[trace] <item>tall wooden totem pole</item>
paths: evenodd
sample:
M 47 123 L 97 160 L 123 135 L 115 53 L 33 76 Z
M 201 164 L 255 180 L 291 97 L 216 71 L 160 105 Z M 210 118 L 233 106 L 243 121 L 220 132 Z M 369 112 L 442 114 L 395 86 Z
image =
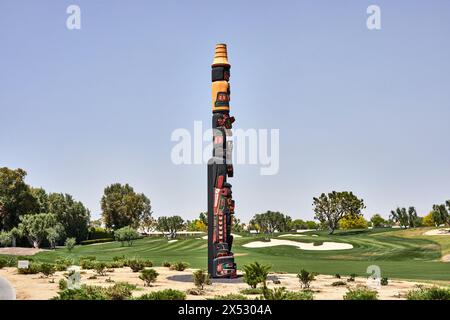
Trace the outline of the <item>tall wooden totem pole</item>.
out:
M 230 107 L 230 87 L 229 83 L 230 75 L 230 66 L 227 55 L 227 48 L 225 44 L 217 44 L 215 50 L 215 54 L 212 66 L 212 108 L 213 150 L 212 158 L 208 162 L 208 271 L 212 278 L 236 277 L 236 267 L 232 250 L 233 236 L 231 235 L 232 219 L 234 212 L 234 201 L 232 198 L 231 184 L 227 183 L 227 177 L 233 177 L 233 166 L 231 163 L 233 146 L 231 141 L 227 141 L 227 137 L 232 135 L 232 124 L 235 119 L 229 115 Z

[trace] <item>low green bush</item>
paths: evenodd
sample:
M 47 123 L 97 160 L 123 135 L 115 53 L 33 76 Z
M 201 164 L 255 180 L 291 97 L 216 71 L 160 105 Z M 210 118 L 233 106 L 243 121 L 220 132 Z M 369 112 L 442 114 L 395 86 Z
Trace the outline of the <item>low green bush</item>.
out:
M 2 258 L 0 258 L 0 269 L 1 269 L 8 266 L 8 263 L 6 259 Z
M 380 284 L 383 286 L 387 286 L 389 283 L 388 278 L 386 277 L 382 277 L 384 278 L 381 278 Z
M 122 256 L 114 256 L 113 259 L 114 262 L 125 261 L 126 259 L 125 255 L 120 255 Z
M 193 279 L 195 286 L 201 290 L 203 290 L 205 285 L 211 285 L 211 280 L 210 276 L 205 270 L 201 269 L 196 271 L 193 274 Z
M 145 294 L 135 299 L 138 300 L 185 300 L 187 295 L 183 292 L 178 290 L 170 289 L 165 289 L 165 290 L 150 292 L 152 293 Z
M 73 261 L 72 259 L 64 258 L 60 258 L 55 260 L 55 267 L 57 271 L 66 271 L 69 266 L 73 265 Z
M 442 288 L 434 286 L 435 287 L 427 288 L 421 288 L 409 291 L 406 296 L 407 300 L 450 300 L 450 288 Z
M 138 272 L 142 270 L 146 267 L 146 263 L 142 260 L 136 259 L 129 259 L 128 261 L 127 259 L 126 265 L 131 268 L 133 272 Z
M 254 262 L 243 266 L 244 274 L 243 278 L 244 282 L 248 284 L 251 288 L 256 288 L 258 284 L 263 283 L 263 286 L 266 286 L 267 277 L 269 273 L 270 267 L 269 265 L 264 265 L 257 263 L 259 262 Z
M 114 238 L 99 238 L 101 239 L 85 240 L 80 242 L 81 245 L 89 245 L 99 243 L 103 243 L 110 242 L 114 241 Z
M 287 291 L 285 287 L 279 287 L 281 288 L 276 288 L 272 289 L 264 288 L 263 290 L 263 294 L 260 298 L 260 299 L 269 300 L 313 300 L 313 294 L 311 291 L 307 290 L 299 292 L 289 291 Z
M 252 295 L 263 294 L 263 288 L 247 288 L 240 290 L 240 293 L 243 294 L 248 295 Z
M 76 244 L 76 238 L 67 238 L 64 243 L 67 250 L 70 252 L 73 250 Z
M 66 279 L 60 279 L 58 283 L 58 287 L 62 292 L 62 290 L 66 290 L 68 288 L 68 284 Z
M 297 273 L 297 276 L 299 279 L 300 284 L 302 289 L 307 289 L 309 288 L 312 281 L 315 280 L 315 273 L 311 273 L 307 271 L 304 269 L 302 269 L 298 275 Z
M 344 300 L 378 300 L 378 295 L 377 291 L 368 289 L 369 288 L 363 287 L 358 287 L 353 289 L 349 288 L 347 292 L 343 297 Z
M 171 263 L 167 261 L 164 261 L 162 264 L 163 267 L 167 267 L 170 268 L 171 267 Z
M 183 271 L 190 266 L 189 265 L 189 264 L 185 262 L 178 262 L 171 264 L 170 269 L 170 270 Z
M 125 266 L 125 262 L 123 260 L 119 260 L 119 261 L 110 262 L 106 263 L 106 268 L 110 269 L 121 268 Z
M 142 269 L 139 278 L 144 281 L 144 286 L 151 286 L 156 280 L 159 274 L 156 270 L 152 269 Z
M 136 286 L 128 283 L 123 282 L 119 282 L 110 287 L 104 288 L 99 286 L 95 286 L 83 285 L 78 289 L 64 289 L 60 291 L 56 297 L 52 298 L 52 300 L 126 300 L 130 299 L 132 295 L 132 291 L 136 289 Z
M 234 294 L 230 293 L 232 294 L 223 295 L 219 295 L 212 298 L 206 299 L 209 300 L 247 300 L 249 299 L 245 296 L 241 294 Z
M 80 260 L 80 265 L 82 269 L 95 269 L 97 262 L 96 260 L 91 260 L 84 259 Z
M 338 272 L 337 275 L 336 273 L 334 277 L 338 279 L 341 279 L 341 276 Z
M 23 275 L 38 274 L 40 271 L 40 263 L 30 262 L 28 268 L 17 268 L 18 273 Z
M 39 269 L 40 273 L 41 273 L 46 277 L 48 277 L 54 274 L 56 270 L 54 265 L 52 264 L 46 263 L 42 263 L 41 265 L 40 263 Z
M 106 263 L 102 262 L 98 262 L 96 261 L 91 263 L 93 263 L 93 268 L 98 276 L 105 276 L 106 274 Z

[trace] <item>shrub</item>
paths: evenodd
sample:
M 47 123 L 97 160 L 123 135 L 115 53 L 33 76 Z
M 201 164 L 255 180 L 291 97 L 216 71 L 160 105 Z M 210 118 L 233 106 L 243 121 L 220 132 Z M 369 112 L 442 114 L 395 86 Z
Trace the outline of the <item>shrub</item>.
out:
M 138 272 L 144 269 L 145 267 L 145 262 L 141 260 L 135 259 L 131 259 L 127 261 L 126 265 L 131 268 L 133 272 Z
M 0 258 L 0 269 L 1 269 L 8 266 L 8 263 L 6 259 Z
M 334 277 L 338 279 L 341 279 L 341 277 L 339 273 L 337 273 L 337 275 L 336 273 Z
M 106 274 L 106 263 L 102 262 L 93 262 L 93 268 L 95 271 L 97 275 L 101 276 L 105 276 Z
M 259 283 L 263 283 L 263 286 L 266 287 L 266 283 L 268 274 L 270 269 L 270 266 L 266 265 L 262 265 L 257 262 L 255 262 L 248 265 L 244 265 L 243 270 L 244 268 L 244 282 L 245 282 L 252 288 L 256 288 Z
M 125 255 L 120 255 L 122 256 L 114 256 L 113 259 L 114 262 L 125 261 L 126 259 Z
M 60 291 L 56 297 L 52 298 L 52 300 L 106 300 L 106 296 L 103 288 L 96 286 L 83 285 L 78 289 L 67 289 Z
M 336 281 L 332 283 L 332 286 L 346 286 L 346 282 L 342 281 Z
M 245 296 L 241 294 L 231 294 L 233 293 L 225 295 L 219 295 L 212 298 L 206 300 L 247 300 L 249 299 Z
M 124 267 L 125 264 L 124 261 L 115 261 L 113 262 L 107 262 L 106 264 L 106 268 L 111 269 L 120 268 Z
M 170 270 L 183 271 L 187 268 L 188 268 L 189 264 L 185 262 L 177 262 L 173 264 L 171 264 L 170 269 Z
M 68 284 L 66 279 L 60 279 L 58 283 L 58 286 L 61 291 L 64 290 L 66 290 L 68 288 Z
M 263 288 L 247 288 L 240 290 L 241 295 L 242 294 L 249 295 L 263 294 Z
M 145 282 L 144 286 L 151 286 L 151 284 L 155 282 L 159 274 L 156 270 L 152 269 L 143 269 L 140 274 L 139 278 Z
M 5 267 L 13 267 L 17 265 L 17 259 L 18 258 L 10 256 L 12 257 L 0 257 L 0 269 L 4 268 Z
M 313 295 L 311 291 L 296 292 L 288 291 L 287 291 L 285 287 L 282 287 L 273 289 L 264 288 L 263 292 L 263 296 L 261 296 L 261 299 L 270 300 L 313 300 Z
M 55 259 L 55 267 L 57 271 L 66 271 L 68 267 L 72 265 L 74 260 L 65 258 Z
M 430 287 L 432 288 L 421 288 L 409 291 L 406 296 L 407 300 L 450 300 L 450 288 L 449 288 Z
M 205 270 L 201 269 L 196 271 L 193 273 L 193 279 L 195 286 L 203 290 L 205 285 L 210 285 L 211 283 L 210 275 L 205 271 Z
M 46 277 L 48 277 L 54 274 L 56 270 L 54 265 L 53 264 L 43 263 L 41 265 L 40 263 L 39 271 Z
M 349 288 L 347 292 L 343 297 L 344 300 L 378 300 L 378 295 L 377 291 L 371 290 L 365 287 L 360 287 L 353 289 Z
M 74 248 L 76 244 L 76 238 L 67 238 L 65 241 L 65 246 L 68 251 L 71 252 Z
M 299 283 L 300 281 L 301 288 L 307 289 L 309 288 L 312 281 L 315 280 L 315 274 L 313 273 L 311 273 L 303 269 L 302 269 L 299 274 L 297 274 L 298 279 L 299 277 Z
M 116 283 L 116 284 L 106 289 L 105 290 L 105 294 L 107 299 L 112 300 L 125 300 L 129 299 L 132 295 L 132 289 L 136 287 L 127 283 Z
M 171 263 L 167 261 L 163 262 L 162 265 L 163 267 L 167 267 L 170 268 L 171 267 Z
M 17 268 L 18 273 L 20 274 L 27 275 L 34 274 L 38 274 L 40 271 L 40 264 L 38 263 L 30 262 L 28 268 Z
M 387 277 L 383 277 L 382 279 L 381 277 L 381 282 L 380 282 L 382 286 L 387 286 L 389 282 Z
M 92 260 L 82 259 L 84 260 L 80 260 L 80 265 L 82 269 L 94 269 L 96 266 L 97 261 L 96 260 Z
M 99 243 L 113 242 L 115 240 L 112 238 L 99 238 L 101 239 L 85 240 L 80 242 L 81 245 L 87 245 Z
M 170 289 L 165 289 L 165 290 L 150 292 L 152 293 L 145 294 L 135 299 L 138 300 L 185 300 L 187 295 L 183 292 L 178 290 Z
M 114 233 L 114 237 L 116 240 L 121 242 L 122 246 L 127 242 L 128 246 L 132 246 L 134 240 L 138 239 L 140 238 L 140 234 L 136 230 L 129 226 L 126 226 L 115 231 Z

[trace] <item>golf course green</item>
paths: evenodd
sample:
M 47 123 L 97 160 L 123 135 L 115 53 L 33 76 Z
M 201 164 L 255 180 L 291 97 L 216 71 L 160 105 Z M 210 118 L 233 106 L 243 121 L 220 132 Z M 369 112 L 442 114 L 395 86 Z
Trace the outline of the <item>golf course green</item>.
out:
M 278 272 L 297 273 L 301 269 L 322 274 L 335 274 L 348 275 L 354 273 L 361 276 L 366 275 L 367 267 L 371 265 L 379 265 L 383 277 L 416 280 L 425 280 L 450 281 L 450 263 L 441 261 L 442 256 L 450 253 L 450 236 L 423 236 L 424 232 L 429 229 L 422 228 L 418 229 L 400 230 L 387 229 L 338 231 L 333 235 L 329 235 L 324 231 L 310 231 L 299 237 L 277 234 L 271 237 L 280 239 L 305 242 L 313 242 L 318 245 L 325 241 L 348 243 L 353 245 L 353 249 L 345 250 L 313 251 L 301 250 L 293 246 L 286 245 L 258 248 L 245 248 L 244 244 L 255 241 L 267 241 L 266 237 L 259 235 L 236 237 L 233 246 L 239 268 L 248 263 L 256 261 L 271 265 L 271 271 Z M 198 237 L 181 237 L 174 242 L 161 237 L 147 237 L 135 241 L 132 246 L 123 246 L 118 242 L 114 242 L 81 246 L 76 246 L 70 254 L 65 247 L 50 251 L 40 252 L 31 257 L 34 261 L 45 262 L 53 262 L 59 258 L 71 258 L 76 261 L 87 256 L 94 256 L 101 261 L 112 261 L 115 256 L 125 256 L 129 258 L 144 258 L 153 261 L 154 265 L 160 265 L 165 261 L 173 262 L 182 261 L 189 263 L 192 268 L 206 268 L 207 241 Z

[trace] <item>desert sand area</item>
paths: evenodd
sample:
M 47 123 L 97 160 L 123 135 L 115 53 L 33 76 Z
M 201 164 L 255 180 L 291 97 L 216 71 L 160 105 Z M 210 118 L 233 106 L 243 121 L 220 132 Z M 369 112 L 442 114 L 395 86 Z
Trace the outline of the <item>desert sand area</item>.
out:
M 256 241 L 248 243 L 243 245 L 243 247 L 250 248 L 261 248 L 286 245 L 289 246 L 293 246 L 297 247 L 302 250 L 320 251 L 331 250 L 345 250 L 352 249 L 353 245 L 347 243 L 329 242 L 324 242 L 320 245 L 316 245 L 313 243 L 306 243 L 288 240 L 271 239 L 270 241 Z
M 435 230 L 430 230 L 423 233 L 423 235 L 430 236 L 450 236 L 450 229 L 433 229 Z
M 81 283 L 89 285 L 110 286 L 117 282 L 126 282 L 138 285 L 138 290 L 133 291 L 133 296 L 137 297 L 145 293 L 165 289 L 174 289 L 185 291 L 195 288 L 192 278 L 192 273 L 196 269 L 187 269 L 183 271 L 173 271 L 163 267 L 154 267 L 159 274 L 158 279 L 152 287 L 144 287 L 142 282 L 139 278 L 139 273 L 133 273 L 129 267 L 114 269 L 114 272 L 108 272 L 106 276 L 99 276 L 95 279 L 87 279 L 96 273 L 92 270 L 81 270 Z M 58 272 L 52 277 L 46 278 L 40 275 L 19 275 L 16 268 L 5 268 L 0 270 L 0 277 L 6 278 L 15 289 L 17 299 L 24 300 L 47 300 L 57 295 L 58 289 L 58 281 L 64 278 L 64 272 Z M 367 278 L 357 277 L 354 282 L 346 282 L 346 278 L 340 279 L 326 275 L 318 275 L 311 285 L 311 289 L 314 293 L 314 300 L 342 300 L 344 295 L 347 291 L 347 287 L 353 288 L 367 285 Z M 213 280 L 212 285 L 206 286 L 204 292 L 200 295 L 187 294 L 188 300 L 213 298 L 215 296 L 238 292 L 249 287 L 241 278 L 231 279 Z M 416 288 L 421 283 L 405 281 L 389 280 L 389 285 L 377 287 L 379 299 L 390 300 L 405 299 L 406 292 Z M 292 292 L 301 290 L 297 277 L 293 274 L 279 274 L 271 273 L 268 278 L 268 288 L 285 287 Z M 332 286 L 332 283 L 341 280 L 347 285 L 339 286 Z M 246 295 L 250 299 L 259 297 L 259 295 Z M 274 280 L 281 281 L 274 285 Z

